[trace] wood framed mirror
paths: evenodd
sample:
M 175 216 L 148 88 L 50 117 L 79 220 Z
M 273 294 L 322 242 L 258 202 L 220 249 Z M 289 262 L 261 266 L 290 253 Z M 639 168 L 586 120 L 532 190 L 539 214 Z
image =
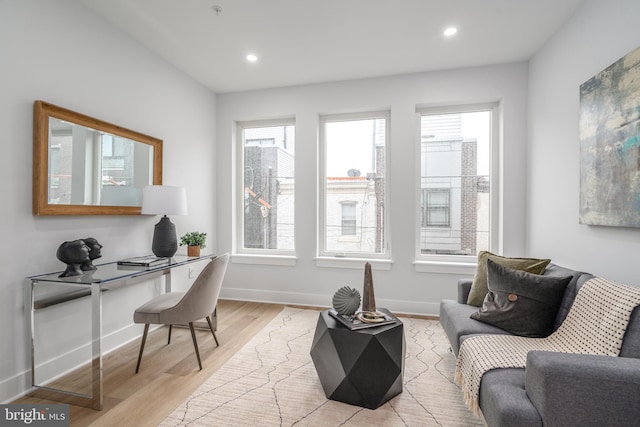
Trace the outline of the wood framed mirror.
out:
M 162 140 L 38 100 L 34 102 L 33 168 L 33 215 L 139 215 L 141 211 L 142 191 L 145 185 L 162 185 Z

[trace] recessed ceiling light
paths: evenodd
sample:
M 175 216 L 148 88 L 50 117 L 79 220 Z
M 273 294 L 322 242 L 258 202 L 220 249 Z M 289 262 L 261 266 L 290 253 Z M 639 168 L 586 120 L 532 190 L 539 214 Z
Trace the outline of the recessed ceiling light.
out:
M 247 54 L 246 59 L 250 62 L 256 62 L 258 58 L 257 57 L 255 54 Z
M 444 35 L 448 37 L 450 37 L 456 34 L 457 32 L 457 28 L 455 27 L 449 27 L 444 30 Z

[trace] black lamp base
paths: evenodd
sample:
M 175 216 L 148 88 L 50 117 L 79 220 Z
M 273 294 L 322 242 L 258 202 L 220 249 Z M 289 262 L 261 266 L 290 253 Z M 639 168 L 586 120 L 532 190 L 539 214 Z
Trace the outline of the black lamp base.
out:
M 155 226 L 152 247 L 152 252 L 158 257 L 171 257 L 177 252 L 178 244 L 175 226 L 165 214 Z

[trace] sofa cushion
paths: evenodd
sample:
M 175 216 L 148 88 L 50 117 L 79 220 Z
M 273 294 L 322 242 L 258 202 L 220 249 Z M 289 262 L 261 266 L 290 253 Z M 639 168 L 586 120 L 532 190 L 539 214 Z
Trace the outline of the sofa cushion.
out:
M 488 291 L 487 282 L 487 260 L 489 259 L 501 265 L 535 274 L 542 274 L 549 263 L 551 259 L 519 258 L 504 257 L 485 251 L 481 251 L 478 255 L 478 261 L 472 287 L 467 300 L 467 304 L 481 307 Z
M 516 335 L 531 337 L 545 337 L 553 332 L 554 322 L 568 283 L 573 276 L 562 277 L 546 276 L 533 274 L 503 266 L 487 259 L 488 287 L 489 291 L 480 310 L 471 314 L 471 318 L 502 328 Z
M 478 309 L 477 307 L 459 303 L 454 300 L 442 300 L 440 304 L 440 321 L 450 343 L 453 352 L 456 356 L 458 353 L 462 337 L 466 335 L 483 334 L 483 335 L 492 334 L 509 334 L 509 332 L 499 328 L 470 318 L 470 315 Z
M 542 427 L 542 420 L 539 413 L 530 400 L 525 390 L 525 369 L 519 368 L 506 368 L 488 371 L 483 376 L 481 381 L 479 402 L 486 424 L 493 427 Z

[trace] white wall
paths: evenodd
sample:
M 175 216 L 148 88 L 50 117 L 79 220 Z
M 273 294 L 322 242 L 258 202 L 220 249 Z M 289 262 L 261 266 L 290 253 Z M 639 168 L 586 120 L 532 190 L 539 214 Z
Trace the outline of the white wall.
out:
M 3 208 L 0 265 L 3 277 L 0 287 L 0 342 L 0 401 L 6 402 L 28 388 L 28 357 L 22 292 L 26 276 L 63 269 L 54 252 L 62 241 L 93 235 L 104 245 L 102 262 L 148 252 L 155 217 L 35 217 L 31 215 L 32 101 L 40 99 L 164 139 L 164 183 L 188 187 L 190 216 L 173 218 L 180 232 L 198 230 L 209 232 L 209 250 L 220 253 L 231 250 L 233 237 L 232 196 L 234 145 L 234 121 L 296 116 L 296 210 L 298 259 L 295 267 L 230 263 L 223 293 L 225 297 L 326 305 L 337 288 L 346 284 L 362 288 L 363 270 L 316 267 L 317 130 L 319 114 L 390 109 L 392 118 L 389 164 L 391 208 L 390 223 L 394 264 L 389 271 L 373 271 L 378 304 L 394 310 L 436 314 L 439 300 L 455 297 L 458 273 L 419 273 L 414 270 L 415 179 L 416 105 L 502 101 L 502 252 L 507 255 L 549 256 L 555 262 L 638 285 L 633 258 L 640 248 L 640 230 L 582 226 L 578 222 L 579 158 L 578 131 L 578 85 L 640 44 L 636 21 L 640 13 L 638 0 L 590 0 L 528 65 L 524 63 L 219 95 L 216 117 L 216 96 L 155 56 L 72 0 L 0 0 L 0 131 Z M 105 317 L 109 345 L 116 346 L 140 332 L 130 326 L 131 310 L 159 283 L 149 283 L 106 298 Z M 51 360 L 63 349 L 73 350 L 82 340 L 63 341 L 77 325 L 70 313 L 86 310 L 80 302 L 63 305 L 41 315 L 50 322 Z
M 579 102 L 579 86 L 587 80 L 640 45 L 640 33 L 638 22 L 640 15 L 640 3 L 636 0 L 591 0 L 586 2 L 573 18 L 531 61 L 529 77 L 529 127 L 527 208 L 527 252 L 548 256 L 560 264 L 610 278 L 624 283 L 640 285 L 640 276 L 637 266 L 637 255 L 640 251 L 640 229 L 579 225 L 579 218 Z
M 415 112 L 417 106 L 496 101 L 501 101 L 503 120 L 503 207 L 502 212 L 503 246 L 500 250 L 508 255 L 520 255 L 524 252 L 526 119 L 527 93 L 527 63 L 519 63 L 468 69 L 426 73 L 218 95 L 217 135 L 218 211 L 218 247 L 221 252 L 232 251 L 234 223 L 232 212 L 235 150 L 233 122 L 296 116 L 296 239 L 298 260 L 295 266 L 255 265 L 238 263 L 239 259 L 232 257 L 221 296 L 228 298 L 284 302 L 328 306 L 335 291 L 346 284 L 362 290 L 364 272 L 363 265 L 357 269 L 316 267 L 316 224 L 318 129 L 319 115 L 352 112 L 391 110 L 388 175 L 390 190 L 390 219 L 393 265 L 389 271 L 375 270 L 373 274 L 377 304 L 393 310 L 437 315 L 439 302 L 442 298 L 455 298 L 459 270 L 450 274 L 416 273 L 414 265 L 417 184 L 418 124 Z M 464 271 L 473 276 L 473 267 Z
M 209 232 L 209 250 L 215 253 L 215 95 L 118 31 L 76 1 L 68 0 L 1 0 L 0 5 L 0 160 L 2 199 L 0 258 L 0 325 L 0 402 L 5 402 L 27 389 L 29 363 L 23 302 L 24 277 L 63 269 L 64 265 L 55 258 L 56 249 L 62 241 L 92 236 L 104 245 L 100 262 L 149 253 L 155 217 L 139 216 L 36 217 L 31 215 L 32 171 L 32 113 L 34 100 L 39 99 L 163 139 L 164 143 L 164 184 L 186 186 L 188 194 L 189 216 L 172 218 L 180 233 L 195 230 Z M 122 290 L 105 298 L 105 330 L 108 346 L 116 346 L 142 332 L 138 327 L 131 327 L 132 310 L 147 299 L 153 284 Z M 82 342 L 68 337 L 77 337 L 76 328 L 87 321 L 70 315 L 87 313 L 83 303 L 75 302 L 44 311 L 38 316 L 46 323 L 38 333 L 52 341 L 48 344 L 52 359 L 61 352 L 74 350 Z M 174 282 L 179 282 L 187 272 L 182 271 Z

